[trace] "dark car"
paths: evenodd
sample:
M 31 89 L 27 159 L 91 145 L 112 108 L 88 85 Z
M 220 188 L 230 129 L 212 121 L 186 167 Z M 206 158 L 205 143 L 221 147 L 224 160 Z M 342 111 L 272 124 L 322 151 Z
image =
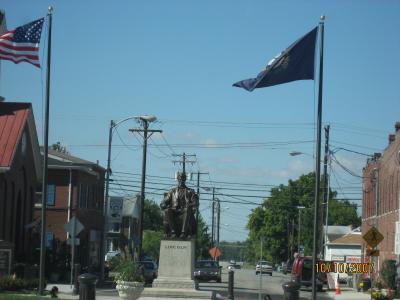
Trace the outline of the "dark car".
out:
M 291 273 L 293 264 L 293 260 L 287 260 L 286 262 L 282 263 L 282 273 L 286 275 L 286 274 Z
M 209 281 L 214 280 L 219 283 L 221 282 L 221 269 L 217 261 L 207 260 L 196 261 L 194 273 L 194 278 L 199 281 Z
M 152 261 L 142 261 L 138 263 L 142 266 L 143 270 L 143 275 L 145 283 L 152 283 L 155 278 L 157 278 L 158 274 L 158 268 L 156 263 Z
M 297 257 L 294 261 L 293 263 L 291 275 L 293 281 L 298 282 L 301 286 L 308 287 L 312 286 L 312 257 Z M 319 273 L 318 274 L 316 280 L 317 289 L 318 291 L 322 291 L 324 282 L 323 278 L 323 274 Z

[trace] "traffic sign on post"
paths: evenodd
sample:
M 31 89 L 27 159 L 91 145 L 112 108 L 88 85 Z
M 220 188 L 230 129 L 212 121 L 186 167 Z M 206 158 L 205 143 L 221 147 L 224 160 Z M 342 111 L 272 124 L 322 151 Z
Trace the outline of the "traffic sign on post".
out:
M 209 253 L 212 258 L 214 259 L 220 256 L 221 254 L 221 252 L 219 248 L 218 247 L 214 247 L 210 249 L 209 248 Z
M 78 238 L 71 238 L 67 239 L 67 245 L 74 246 L 79 246 L 80 244 L 80 239 Z
M 68 245 L 72 246 L 71 247 L 71 273 L 70 282 L 72 288 L 73 280 L 74 269 L 75 258 L 74 260 L 75 252 L 75 246 L 79 246 L 80 245 L 80 241 L 78 238 L 74 238 L 84 229 L 84 227 L 80 221 L 74 216 L 64 225 L 64 229 L 69 233 L 70 237 L 67 241 Z
M 373 226 L 363 237 L 363 238 L 367 243 L 368 245 L 372 247 L 376 247 L 384 238 L 382 234 Z
M 74 237 L 80 233 L 84 228 L 84 227 L 80 221 L 75 217 L 72 217 L 69 221 L 69 222 L 64 225 L 64 229 L 72 236 Z
M 378 256 L 380 255 L 380 251 L 376 249 L 367 249 L 366 255 L 369 256 Z

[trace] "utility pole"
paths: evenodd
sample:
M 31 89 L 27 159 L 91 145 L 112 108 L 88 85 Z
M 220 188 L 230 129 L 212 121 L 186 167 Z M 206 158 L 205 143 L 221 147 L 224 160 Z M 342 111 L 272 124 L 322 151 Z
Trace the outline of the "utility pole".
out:
M 291 253 L 294 253 L 295 249 L 294 251 L 295 248 L 294 247 L 295 240 L 294 231 L 294 217 L 293 215 L 292 222 L 292 227 L 291 242 Z
M 210 173 L 206 172 L 203 173 L 199 171 L 197 173 L 197 194 L 199 201 L 198 206 L 196 212 L 196 235 L 195 240 L 196 250 L 196 259 L 197 259 L 199 252 L 198 254 L 199 244 L 198 246 L 199 240 L 198 238 L 199 234 L 199 218 L 200 200 L 200 175 L 205 175 Z
M 124 119 L 117 121 L 110 120 L 109 134 L 108 149 L 107 159 L 106 180 L 105 185 L 104 204 L 103 208 L 104 214 L 104 222 L 102 238 L 101 257 L 104 257 L 107 251 L 107 233 L 109 229 L 108 226 L 108 217 L 109 195 L 109 187 L 110 177 L 112 173 L 111 164 L 111 158 L 112 142 L 113 130 L 119 125 L 129 120 L 138 118 L 134 116 L 131 116 Z M 104 270 L 105 272 L 104 266 L 104 260 L 101 260 L 101 270 L 100 281 L 104 281 Z
M 298 246 L 298 252 L 300 256 L 300 242 L 301 226 L 301 211 L 299 208 L 298 213 L 298 244 L 297 242 Z
M 325 245 L 327 237 L 328 223 L 329 203 L 329 199 L 328 172 L 328 161 L 330 161 L 329 156 L 329 135 L 330 125 L 326 125 L 324 128 L 325 133 L 324 164 L 324 179 L 323 186 L 324 184 L 323 193 L 323 201 L 326 206 L 325 215 L 326 220 L 325 225 L 325 233 L 323 238 L 321 235 L 321 244 L 322 252 L 325 256 Z M 321 223 L 323 223 L 323 219 L 322 217 Z M 323 211 L 322 214 L 323 216 Z M 321 228 L 323 227 L 322 225 Z
M 218 248 L 219 248 L 220 236 L 220 201 L 218 197 L 217 199 L 217 203 L 216 201 L 217 209 L 217 239 L 216 237 L 217 242 L 216 243 Z M 219 261 L 219 258 L 218 259 Z
M 215 189 L 213 186 L 212 195 L 212 225 L 211 244 L 211 248 L 215 247 L 214 246 L 215 236 L 215 203 Z
M 259 300 L 261 300 L 262 294 L 262 269 L 263 251 L 263 237 L 261 237 L 260 242 L 260 260 L 259 264 L 260 268 L 259 277 Z
M 177 157 L 182 157 L 182 160 L 177 161 L 175 160 L 173 161 L 174 165 L 175 163 L 179 163 L 182 164 L 182 173 L 186 175 L 186 163 L 190 163 L 193 164 L 196 162 L 194 161 L 187 160 L 187 157 L 196 157 L 196 155 L 194 154 L 186 154 L 185 152 L 182 154 L 172 154 L 172 156 Z
M 149 123 L 155 121 L 157 117 L 151 116 L 141 116 L 136 118 L 142 125 L 144 129 L 131 129 L 128 131 L 134 132 L 143 133 L 143 141 L 144 139 L 143 148 L 142 173 L 141 184 L 140 210 L 139 231 L 139 248 L 138 259 L 141 260 L 142 256 L 143 229 L 144 210 L 145 188 L 146 166 L 147 146 L 147 142 L 151 135 L 156 132 L 161 133 L 163 130 L 149 130 Z
M 288 254 L 288 260 L 291 259 L 290 244 L 290 222 L 288 218 L 287 225 L 287 235 L 288 241 L 289 241 L 287 245 L 288 245 L 288 250 L 287 248 Z

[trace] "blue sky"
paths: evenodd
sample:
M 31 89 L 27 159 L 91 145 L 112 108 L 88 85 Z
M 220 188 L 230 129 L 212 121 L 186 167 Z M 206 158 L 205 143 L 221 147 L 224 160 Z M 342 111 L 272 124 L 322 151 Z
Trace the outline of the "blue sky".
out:
M 269 185 L 284 183 L 314 169 L 312 157 L 308 155 L 292 157 L 287 154 L 295 150 L 312 155 L 315 149 L 316 81 L 301 81 L 248 92 L 231 86 L 236 81 L 256 76 L 274 56 L 317 25 L 321 14 L 327 15 L 325 25 L 323 123 L 331 125 L 331 147 L 342 147 L 365 153 L 380 152 L 387 146 L 387 134 L 394 132 L 394 123 L 399 120 L 400 38 L 399 1 L 200 1 L 16 1 L 4 0 L 1 8 L 6 11 L 7 25 L 10 29 L 46 15 L 48 4 L 54 5 L 52 56 L 50 144 L 59 141 L 74 155 L 106 165 L 109 121 L 146 114 L 156 115 L 159 121 L 151 127 L 163 130 L 163 135 L 154 135 L 150 142 L 148 161 L 148 175 L 161 177 L 149 177 L 149 188 L 169 188 L 173 183 L 172 179 L 179 166 L 172 163 L 171 152 L 196 154 L 198 163 L 187 167 L 192 171 L 209 172 L 202 185 L 220 188 L 234 187 L 240 190 L 218 190 L 229 195 L 268 195 Z M 27 64 L 16 65 L 6 61 L 1 63 L 0 92 L 9 101 L 32 101 L 40 140 L 42 128 L 45 72 Z M 139 139 L 127 131 L 139 125 L 129 120 L 118 127 L 119 137 L 115 131 L 112 168 L 123 184 L 137 185 L 138 175 L 126 176 L 119 172 L 140 174 L 142 153 Z M 246 238 L 245 226 L 248 214 L 254 206 L 224 203 L 221 218 L 223 240 L 242 240 Z M 360 178 L 349 176 L 335 165 L 332 186 L 340 189 L 342 198 L 361 198 Z M 340 150 L 335 157 L 347 167 L 359 175 L 366 158 Z M 201 210 L 207 222 L 211 224 L 209 195 L 203 195 Z M 215 181 L 258 184 L 265 186 L 227 185 Z M 46 34 L 42 34 L 41 53 L 45 53 Z M 160 201 L 162 196 L 148 194 L 148 198 Z M 232 201 L 232 196 L 219 196 L 221 200 Z M 265 192 L 247 191 L 243 189 L 265 189 Z M 262 198 L 244 198 L 259 203 Z M 248 143 L 245 149 L 241 143 Z

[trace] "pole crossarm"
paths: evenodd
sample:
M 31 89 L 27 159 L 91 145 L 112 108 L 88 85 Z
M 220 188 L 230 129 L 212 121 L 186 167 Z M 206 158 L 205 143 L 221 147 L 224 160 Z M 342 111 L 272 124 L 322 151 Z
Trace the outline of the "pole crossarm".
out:
M 186 154 L 185 152 L 182 154 L 172 154 L 172 156 L 177 157 L 182 157 L 182 160 L 176 161 L 171 161 L 175 164 L 176 163 L 180 163 L 182 166 L 182 173 L 185 174 L 186 172 L 186 167 L 185 169 L 186 163 L 190 163 L 193 164 L 197 161 L 189 161 L 185 158 L 190 157 L 196 157 L 196 154 Z
M 136 129 L 129 129 L 130 132 L 134 133 L 136 132 L 140 134 L 142 138 L 146 141 L 151 137 L 153 133 L 162 133 L 162 130 L 156 130 L 148 129 L 146 130 L 147 134 L 147 136 L 142 135 L 141 133 L 145 134 L 145 129 L 140 129 L 134 128 Z

